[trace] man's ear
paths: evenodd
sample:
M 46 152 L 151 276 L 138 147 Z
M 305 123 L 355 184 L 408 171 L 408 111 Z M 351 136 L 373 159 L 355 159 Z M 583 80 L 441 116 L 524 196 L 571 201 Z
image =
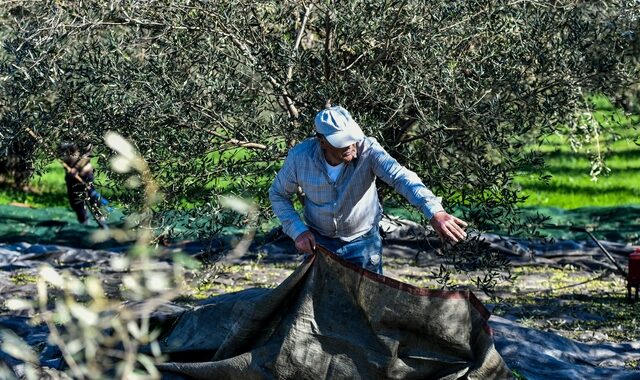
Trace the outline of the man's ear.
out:
M 321 148 L 323 148 L 323 149 L 328 147 L 328 144 L 326 140 L 323 136 L 317 136 L 318 139 L 320 143 Z

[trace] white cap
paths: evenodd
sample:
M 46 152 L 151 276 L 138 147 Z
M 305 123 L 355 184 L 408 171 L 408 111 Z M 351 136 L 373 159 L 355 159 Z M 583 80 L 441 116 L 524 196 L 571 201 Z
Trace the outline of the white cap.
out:
M 344 148 L 360 141 L 365 137 L 364 134 L 358 125 L 353 119 L 347 110 L 339 106 L 334 106 L 320 111 L 316 116 L 314 121 L 316 132 L 323 135 L 331 146 L 338 148 Z

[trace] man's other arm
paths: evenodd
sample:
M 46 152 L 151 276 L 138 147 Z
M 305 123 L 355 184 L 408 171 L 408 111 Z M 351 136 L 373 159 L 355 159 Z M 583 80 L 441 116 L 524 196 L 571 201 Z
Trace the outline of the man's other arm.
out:
M 294 240 L 298 250 L 310 254 L 315 247 L 315 240 L 311 232 L 302 220 L 293 206 L 291 199 L 292 195 L 298 191 L 298 184 L 295 172 L 295 160 L 290 153 L 285 160 L 283 166 L 277 174 L 276 177 L 269 190 L 269 196 L 274 214 L 278 217 L 281 222 L 284 232 Z

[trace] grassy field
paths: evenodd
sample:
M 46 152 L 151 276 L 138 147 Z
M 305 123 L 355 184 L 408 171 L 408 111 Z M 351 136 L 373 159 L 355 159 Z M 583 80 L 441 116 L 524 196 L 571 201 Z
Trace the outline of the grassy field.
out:
M 37 208 L 66 206 L 68 203 L 66 197 L 66 186 L 64 180 L 64 170 L 62 166 L 59 162 L 54 162 L 46 167 L 45 172 L 41 175 L 36 176 L 30 181 L 28 191 L 21 191 L 16 189 L 4 188 L 0 188 L 0 204 L 21 203 Z
M 544 159 L 546 168 L 543 174 L 551 177 L 548 182 L 540 181 L 540 175 L 535 173 L 522 173 L 515 181 L 521 186 L 523 194 L 529 196 L 523 206 L 534 207 L 556 207 L 566 209 L 572 209 L 588 206 L 619 206 L 640 204 L 640 145 L 640 115 L 629 116 L 617 109 L 604 97 L 592 97 L 590 100 L 595 109 L 592 116 L 599 126 L 596 134 L 586 121 L 585 124 L 592 139 L 573 150 L 567 136 L 559 134 L 547 136 L 538 144 L 529 146 L 531 150 L 541 153 Z M 591 177 L 592 160 L 598 153 L 602 156 L 607 169 L 595 178 Z
M 640 204 L 640 147 L 635 144 L 634 140 L 637 136 L 637 131 L 630 130 L 623 133 L 621 139 L 607 144 L 610 151 L 606 153 L 605 162 L 610 171 L 597 177 L 596 181 L 592 180 L 590 173 L 591 165 L 590 153 L 596 148 L 593 143 L 577 151 L 572 150 L 565 137 L 556 135 L 548 136 L 542 144 L 534 148 L 542 153 L 547 167 L 544 174 L 551 175 L 550 181 L 546 183 L 540 180 L 539 174 L 523 174 L 515 180 L 522 188 L 523 193 L 529 197 L 524 206 L 550 206 L 570 209 L 587 206 L 615 206 L 635 204 Z

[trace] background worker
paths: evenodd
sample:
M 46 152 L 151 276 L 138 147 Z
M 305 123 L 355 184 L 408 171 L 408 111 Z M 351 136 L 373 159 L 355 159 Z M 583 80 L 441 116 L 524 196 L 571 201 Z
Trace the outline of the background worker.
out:
M 290 150 L 269 191 L 269 195 L 274 212 L 281 222 L 285 233 L 294 239 L 296 248 L 303 253 L 311 253 L 318 242 L 343 258 L 373 272 L 382 274 L 382 240 L 378 230 L 382 212 L 375 182 L 378 177 L 395 189 L 413 205 L 423 212 L 441 239 L 457 242 L 467 237 L 463 228 L 468 224 L 443 210 L 440 199 L 427 188 L 416 174 L 401 165 L 383 149 L 374 138 L 366 137 L 348 111 L 336 105 L 320 111 L 316 116 L 314 122 L 317 135 L 301 142 Z M 304 222 L 293 207 L 291 197 L 300 187 L 304 193 Z
M 76 214 L 78 222 L 84 224 L 88 224 L 90 216 L 90 211 L 94 216 L 96 221 L 101 228 L 106 229 L 107 225 L 104 218 L 100 213 L 100 207 L 108 204 L 108 201 L 98 193 L 94 186 L 94 171 L 90 161 L 89 155 L 91 147 L 82 155 L 77 144 L 69 142 L 62 142 L 59 147 L 61 159 L 65 164 L 66 173 L 65 177 L 68 199 L 71 207 Z M 88 210 L 90 206 L 92 210 Z

